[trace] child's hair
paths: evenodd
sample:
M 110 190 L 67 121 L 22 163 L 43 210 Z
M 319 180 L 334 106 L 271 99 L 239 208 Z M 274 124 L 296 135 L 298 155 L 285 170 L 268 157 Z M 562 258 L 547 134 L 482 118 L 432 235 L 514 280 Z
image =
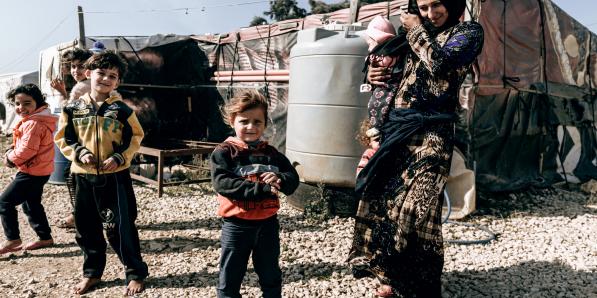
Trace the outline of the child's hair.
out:
M 361 122 L 358 133 L 357 132 L 356 140 L 362 145 L 366 147 L 368 147 L 370 143 L 370 137 L 368 137 L 366 133 L 372 126 L 370 123 L 369 119 L 366 119 Z
M 102 69 L 116 68 L 119 73 L 119 79 L 123 78 L 127 70 L 127 63 L 121 56 L 110 50 L 106 50 L 106 51 L 93 55 L 86 61 L 84 65 L 85 69 L 89 70 Z
M 46 97 L 36 85 L 31 83 L 29 84 L 25 84 L 19 85 L 7 93 L 6 97 L 11 105 L 15 104 L 16 95 L 21 93 L 32 97 L 35 101 L 37 108 L 45 104 Z
M 72 62 L 77 60 L 83 62 L 83 63 L 92 56 L 92 52 L 88 50 L 86 50 L 78 48 L 74 48 L 74 49 L 68 51 L 63 54 L 62 57 L 64 63 L 72 63 Z
M 267 99 L 256 90 L 247 90 L 235 96 L 222 108 L 222 113 L 223 119 L 225 123 L 232 127 L 234 118 L 238 114 L 254 108 L 260 108 L 264 111 L 265 126 L 267 126 L 268 118 L 268 104 Z

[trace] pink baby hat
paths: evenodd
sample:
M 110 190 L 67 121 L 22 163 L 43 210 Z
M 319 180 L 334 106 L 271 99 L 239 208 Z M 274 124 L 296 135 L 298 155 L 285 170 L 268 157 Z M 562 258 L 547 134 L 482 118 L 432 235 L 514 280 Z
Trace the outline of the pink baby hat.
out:
M 396 32 L 394 27 L 392 23 L 387 19 L 381 16 L 376 16 L 369 24 L 366 30 L 366 34 L 374 40 L 379 44 L 390 38 L 395 36 Z

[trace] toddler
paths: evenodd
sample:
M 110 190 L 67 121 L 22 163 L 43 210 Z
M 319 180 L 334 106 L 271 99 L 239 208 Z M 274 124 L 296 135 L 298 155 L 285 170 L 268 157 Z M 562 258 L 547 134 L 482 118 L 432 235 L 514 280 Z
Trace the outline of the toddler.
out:
M 211 156 L 211 168 L 212 182 L 220 203 L 218 214 L 223 217 L 221 241 L 221 252 L 219 280 L 217 288 L 217 297 L 240 297 L 240 287 L 247 268 L 249 256 L 251 256 L 264 297 L 281 297 L 282 287 L 282 275 L 279 265 L 280 248 L 279 227 L 277 212 L 280 206 L 279 199 L 280 192 L 289 195 L 298 187 L 299 181 L 297 172 L 285 156 L 261 139 L 264 130 L 266 126 L 268 105 L 266 99 L 255 91 L 248 91 L 234 97 L 224 109 L 223 116 L 236 133 L 236 137 L 230 137 L 216 147 Z

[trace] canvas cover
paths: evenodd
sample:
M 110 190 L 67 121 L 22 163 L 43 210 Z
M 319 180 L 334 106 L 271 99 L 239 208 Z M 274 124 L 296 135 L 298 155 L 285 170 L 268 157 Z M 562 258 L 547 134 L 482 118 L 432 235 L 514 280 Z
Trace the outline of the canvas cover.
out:
M 522 189 L 534 185 L 541 186 L 566 179 L 571 182 L 581 182 L 597 177 L 595 130 L 595 96 L 597 40 L 595 34 L 567 14 L 549 0 L 537 1 L 526 0 L 514 1 L 488 0 L 480 3 L 479 21 L 485 29 L 485 42 L 483 51 L 478 60 L 478 84 L 467 90 L 467 103 L 470 108 L 468 122 L 470 141 L 469 166 L 476 165 L 477 181 L 482 190 L 503 191 Z
M 228 131 L 219 116 L 217 91 L 209 80 L 211 73 L 205 54 L 189 36 L 169 35 L 155 35 L 146 37 L 87 37 L 86 44 L 89 49 L 96 40 L 102 42 L 106 48 L 120 53 L 128 63 L 128 71 L 122 80 L 118 89 L 126 103 L 135 110 L 146 134 L 143 143 L 162 147 L 163 139 L 181 139 L 219 141 L 227 135 Z M 67 89 L 73 85 L 72 77 L 68 73 L 68 66 L 60 59 L 63 53 L 80 45 L 78 40 L 74 40 L 42 51 L 40 69 L 42 90 L 52 98 L 55 113 L 60 113 L 60 108 L 57 104 L 58 93 L 49 86 L 51 80 L 60 77 L 67 81 Z

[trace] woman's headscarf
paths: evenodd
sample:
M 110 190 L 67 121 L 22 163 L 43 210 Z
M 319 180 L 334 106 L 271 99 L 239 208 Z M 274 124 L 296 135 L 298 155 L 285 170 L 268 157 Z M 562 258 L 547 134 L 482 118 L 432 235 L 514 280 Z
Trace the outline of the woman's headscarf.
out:
M 459 23 L 459 20 L 463 13 L 466 7 L 466 0 L 439 0 L 444 6 L 448 12 L 448 18 L 446 22 L 441 28 L 448 28 L 453 26 Z M 413 13 L 421 16 L 418 7 L 416 0 L 409 0 L 408 11 L 409 13 Z

